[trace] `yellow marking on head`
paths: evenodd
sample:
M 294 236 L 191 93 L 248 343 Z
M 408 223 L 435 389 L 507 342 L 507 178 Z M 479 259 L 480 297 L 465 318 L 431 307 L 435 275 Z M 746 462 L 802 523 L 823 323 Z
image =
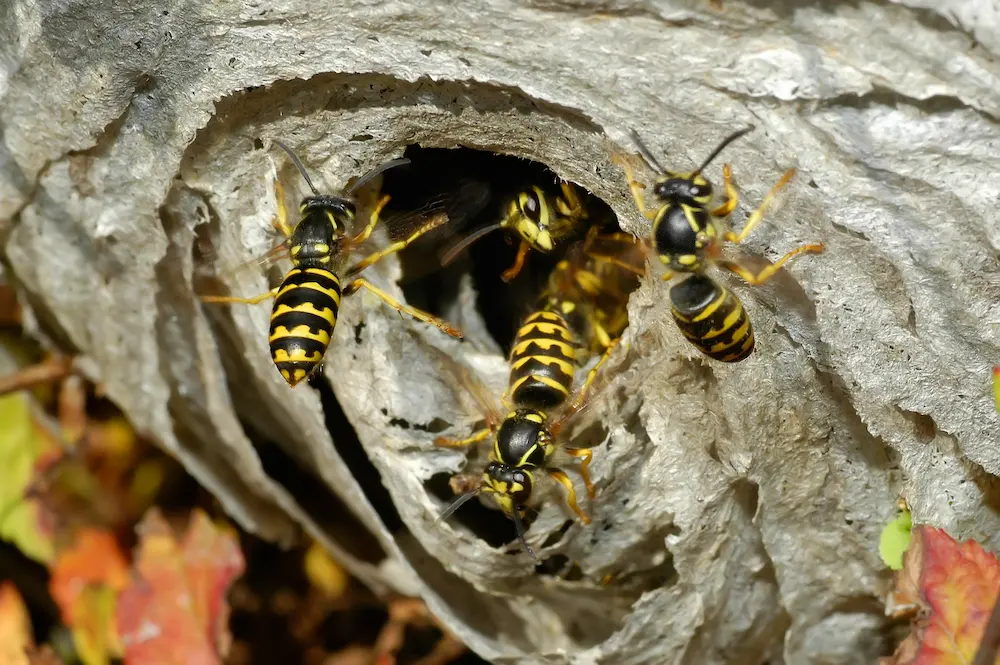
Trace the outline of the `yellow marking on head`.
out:
M 544 421 L 544 415 L 540 412 L 530 412 L 526 414 L 525 413 L 524 418 L 529 421 L 538 424 L 542 424 Z
M 665 265 L 669 265 L 673 260 L 673 256 L 668 254 L 658 254 L 658 258 L 661 263 Z
M 517 417 L 517 412 L 515 411 L 511 411 L 507 414 L 506 419 L 513 419 Z

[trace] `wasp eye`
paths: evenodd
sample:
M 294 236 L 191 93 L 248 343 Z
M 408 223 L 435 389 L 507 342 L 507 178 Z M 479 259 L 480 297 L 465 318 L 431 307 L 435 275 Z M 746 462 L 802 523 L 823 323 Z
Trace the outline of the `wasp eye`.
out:
M 534 192 L 529 191 L 525 193 L 522 208 L 523 212 L 530 218 L 535 221 L 537 221 L 540 215 L 541 206 L 537 196 Z
M 691 197 L 698 198 L 709 196 L 711 192 L 711 188 L 706 185 L 695 184 L 690 186 L 689 192 Z

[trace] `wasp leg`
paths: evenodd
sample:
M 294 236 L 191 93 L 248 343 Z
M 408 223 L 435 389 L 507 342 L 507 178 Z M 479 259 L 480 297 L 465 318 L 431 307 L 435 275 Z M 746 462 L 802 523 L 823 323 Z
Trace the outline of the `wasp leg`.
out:
M 562 193 L 561 200 L 557 200 L 557 207 L 564 216 L 570 217 L 574 217 L 584 212 L 582 202 L 574 186 L 566 182 L 561 182 L 560 186 Z
M 579 470 L 588 491 L 588 494 L 591 499 L 595 498 L 596 492 L 590 477 L 589 470 L 589 466 L 593 457 L 591 449 L 587 448 L 581 448 L 579 449 L 565 449 L 568 454 L 574 457 L 582 458 Z
M 383 249 L 369 255 L 353 266 L 345 273 L 347 277 L 352 277 L 385 257 L 403 249 L 423 235 L 446 222 L 449 218 L 444 214 L 436 216 L 428 223 L 419 228 L 407 238 L 398 241 Z M 364 237 L 361 242 L 367 237 L 377 220 L 377 213 L 390 197 L 386 196 L 382 199 L 373 215 L 373 221 L 358 238 Z
M 491 428 L 485 428 L 464 439 L 456 439 L 448 437 L 438 437 L 434 439 L 434 444 L 443 447 L 465 447 L 479 443 L 489 437 L 492 432 Z
M 199 296 L 202 301 L 208 303 L 230 303 L 257 304 L 273 297 L 276 296 L 281 287 L 279 286 L 257 296 L 251 298 L 247 298 L 228 296 L 210 296 L 212 295 Z
M 290 238 L 292 234 L 292 230 L 287 221 L 287 210 L 285 202 L 284 188 L 279 178 L 275 178 L 274 183 L 275 196 L 277 203 L 277 209 L 273 224 L 278 231 L 286 238 Z
M 777 261 L 761 270 L 759 273 L 755 275 L 744 267 L 736 263 L 728 261 L 719 261 L 720 265 L 741 277 L 749 284 L 754 285 L 759 285 L 765 282 L 772 277 L 787 261 L 796 256 L 803 253 L 810 253 L 815 254 L 822 253 L 825 248 L 823 243 L 803 245 L 787 253 Z
M 591 520 L 580 508 L 576 500 L 576 495 L 575 488 L 572 482 L 566 474 L 560 470 L 556 469 L 547 469 L 547 474 L 566 488 L 567 492 L 566 502 L 571 509 L 580 519 L 585 524 L 590 524 Z
M 391 198 L 387 195 L 381 198 L 376 204 L 369 218 L 369 222 L 361 232 L 351 240 L 351 245 L 357 245 L 363 243 L 370 236 L 379 220 L 381 211 Z
M 442 320 L 424 311 L 402 304 L 391 296 L 380 289 L 364 278 L 358 278 L 348 284 L 344 291 L 344 295 L 350 295 L 361 288 L 365 288 L 380 298 L 388 305 L 401 313 L 406 313 L 416 319 L 433 325 L 447 334 L 460 339 L 464 337 L 463 333 L 452 327 Z
M 742 242 L 762 219 L 764 211 L 770 204 L 776 195 L 791 179 L 795 175 L 796 169 L 789 169 L 782 177 L 774 187 L 769 191 L 761 205 L 751 214 L 740 233 L 736 234 L 731 231 L 727 231 L 725 235 L 725 239 L 731 242 L 736 243 Z
M 501 277 L 505 283 L 513 280 L 520 272 L 524 266 L 527 254 L 530 249 L 530 245 L 522 239 L 513 265 L 502 273 Z
M 612 340 L 595 365 L 588 374 L 583 384 L 568 407 L 568 414 L 579 410 L 585 401 L 586 395 L 596 378 L 599 371 L 610 355 L 619 343 L 621 338 Z
M 643 190 L 646 186 L 634 179 L 634 173 L 629 163 L 621 155 L 613 155 L 612 162 L 617 164 L 624 170 L 631 193 L 637 207 L 644 216 L 651 220 L 655 220 L 658 213 L 658 209 L 648 209 L 646 208 Z
M 724 203 L 710 212 L 712 216 L 721 218 L 729 216 L 737 206 L 739 200 L 738 193 L 732 182 L 731 169 L 730 163 L 723 166 L 723 173 L 725 197 Z

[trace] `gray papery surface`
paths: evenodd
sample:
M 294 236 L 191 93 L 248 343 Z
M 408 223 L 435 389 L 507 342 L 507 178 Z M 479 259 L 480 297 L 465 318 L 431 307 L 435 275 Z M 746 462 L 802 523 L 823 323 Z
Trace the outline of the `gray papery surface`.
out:
M 485 657 L 499 663 L 862 663 L 884 652 L 882 598 L 887 578 L 876 553 L 878 534 L 903 492 L 916 517 L 995 549 L 1000 543 L 997 515 L 1000 425 L 989 395 L 989 365 L 1000 360 L 1000 148 L 999 9 L 991 2 L 735 2 L 514 2 L 471 0 L 459 3 L 301 0 L 275 3 L 113 2 L 38 3 L 14 0 L 0 7 L 0 215 L 5 257 L 45 335 L 85 356 L 84 363 L 135 423 L 181 460 L 247 530 L 287 543 L 302 529 L 321 539 L 353 573 L 377 590 L 419 593 L 454 632 Z M 727 132 L 749 122 L 758 128 L 725 152 L 743 196 L 737 226 L 787 167 L 799 170 L 781 201 L 745 244 L 747 253 L 772 260 L 802 242 L 825 241 L 826 253 L 801 259 L 764 288 L 731 282 L 753 317 L 759 348 L 749 361 L 730 367 L 701 359 L 672 325 L 664 286 L 648 279 L 630 301 L 629 350 L 611 358 L 615 384 L 591 414 L 598 498 L 587 506 L 595 521 L 552 537 L 570 516 L 559 501 L 548 501 L 528 534 L 543 559 L 561 555 L 578 567 L 570 580 L 537 572 L 527 554 L 496 551 L 455 521 L 431 527 L 443 504 L 424 488 L 432 474 L 463 469 L 463 453 L 435 449 L 422 426 L 439 416 L 462 434 L 474 423 L 467 399 L 441 372 L 430 345 L 473 365 L 499 393 L 506 378 L 505 362 L 484 332 L 468 291 L 450 318 L 470 333 L 461 345 L 361 295 L 346 299 L 325 374 L 406 526 L 390 534 L 335 449 L 315 391 L 287 388 L 269 359 L 266 342 L 268 306 L 202 307 L 192 290 L 197 236 L 216 239 L 212 266 L 235 294 L 252 295 L 268 288 L 263 271 L 227 275 L 224 269 L 262 255 L 274 242 L 272 164 L 285 165 L 279 152 L 254 149 L 254 138 L 280 138 L 299 151 L 317 181 L 331 189 L 413 144 L 493 150 L 541 161 L 611 203 L 626 231 L 648 233 L 610 156 L 616 150 L 633 151 L 626 132 L 634 126 L 668 165 L 693 166 Z M 247 431 L 310 469 L 332 495 L 317 506 L 300 501 L 301 483 L 267 473 Z M 398 297 L 394 258 L 371 273 Z M 349 511 L 359 524 L 349 542 L 331 524 Z M 366 529 L 386 555 L 373 561 L 357 545 Z M 293 196 L 306 193 L 301 178 L 282 170 Z M 718 183 L 722 159 L 706 172 Z

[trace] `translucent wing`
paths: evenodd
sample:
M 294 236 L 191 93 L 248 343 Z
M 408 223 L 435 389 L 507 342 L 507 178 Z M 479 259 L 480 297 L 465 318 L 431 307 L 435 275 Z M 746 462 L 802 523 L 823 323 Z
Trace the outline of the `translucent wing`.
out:
M 503 419 L 502 408 L 496 396 L 469 367 L 437 348 L 431 346 L 432 354 L 436 356 L 444 371 L 454 379 L 475 402 L 488 427 L 492 429 L 498 427 Z

